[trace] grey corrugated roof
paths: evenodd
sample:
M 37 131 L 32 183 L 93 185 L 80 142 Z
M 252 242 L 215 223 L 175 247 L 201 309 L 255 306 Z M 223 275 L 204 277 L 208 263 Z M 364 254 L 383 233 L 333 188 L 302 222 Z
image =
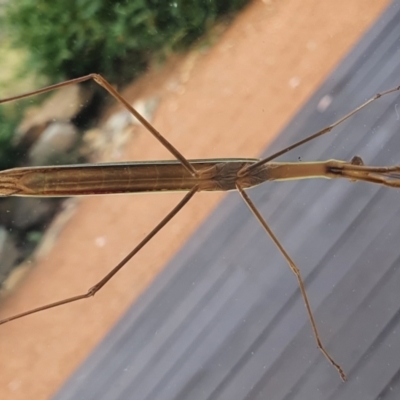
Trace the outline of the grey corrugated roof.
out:
M 296 281 L 278 251 L 264 233 L 237 194 L 228 196 L 106 338 L 56 395 L 54 399 L 164 399 L 271 399 L 276 400 L 305 399 L 397 399 L 400 395 L 399 373 L 400 369 L 400 195 L 397 191 L 360 183 L 322 181 L 270 183 L 249 192 L 252 198 L 302 271 L 323 340 L 336 360 L 341 363 L 348 375 L 349 381 L 343 385 L 334 370 L 316 348 Z M 375 93 L 400 83 L 400 1 L 394 1 L 387 11 L 298 114 L 265 154 L 270 154 L 337 119 Z M 400 121 L 396 111 L 400 96 L 392 94 L 340 126 L 334 133 L 299 149 L 282 158 L 288 160 L 308 160 L 334 158 L 350 160 L 353 155 L 361 155 L 368 164 L 400 164 Z M 324 95 L 332 96 L 332 104 L 323 112 L 316 111 L 319 102 Z M 304 252 L 305 243 L 314 245 L 311 252 Z

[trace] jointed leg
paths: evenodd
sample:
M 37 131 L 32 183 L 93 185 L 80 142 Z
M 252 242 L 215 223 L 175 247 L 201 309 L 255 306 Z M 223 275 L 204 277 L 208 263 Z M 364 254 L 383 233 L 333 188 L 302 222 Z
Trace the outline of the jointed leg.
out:
M 168 141 L 137 111 L 117 92 L 107 80 L 100 75 L 96 74 L 90 74 L 79 78 L 73 79 L 39 89 L 38 90 L 0 100 L 0 104 L 9 102 L 39 94 L 45 93 L 54 90 L 67 86 L 84 82 L 90 80 L 92 80 L 105 89 L 110 94 L 132 114 L 138 119 L 141 123 L 165 148 L 178 160 L 179 160 L 192 176 L 197 176 L 197 172 L 194 168 L 184 156 Z
M 241 195 L 244 201 L 269 235 L 288 263 L 292 271 L 296 276 L 299 286 L 307 311 L 317 345 L 317 346 L 330 363 L 335 367 L 343 381 L 346 381 L 346 376 L 343 370 L 339 364 L 335 362 L 323 345 L 321 340 L 310 305 L 306 291 L 299 269 L 284 248 L 263 218 L 245 191 L 238 185 L 236 185 L 237 189 Z
M 66 304 L 85 299 L 93 296 L 103 287 L 109 282 L 111 278 L 149 242 L 172 218 L 184 207 L 197 191 L 197 187 L 194 187 L 191 191 L 187 193 L 183 199 L 178 204 L 148 235 L 116 266 L 103 278 L 87 291 L 86 293 L 64 299 L 59 301 L 35 308 L 19 314 L 0 320 L 0 325 L 23 317 Z
M 249 171 L 257 169 L 259 166 L 263 165 L 292 150 L 306 143 L 311 141 L 316 138 L 322 136 L 331 131 L 340 124 L 354 115 L 359 111 L 378 99 L 382 97 L 397 91 L 400 91 L 400 86 L 396 87 L 388 90 L 377 94 L 335 122 L 330 125 L 311 135 L 291 145 L 286 148 L 279 151 L 266 158 L 261 160 L 245 169 L 242 170 L 240 174 L 242 176 L 246 175 Z

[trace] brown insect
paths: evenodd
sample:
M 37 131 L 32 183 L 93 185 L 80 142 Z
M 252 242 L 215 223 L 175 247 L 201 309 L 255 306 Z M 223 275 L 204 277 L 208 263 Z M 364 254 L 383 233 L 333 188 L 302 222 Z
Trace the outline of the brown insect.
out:
M 143 126 L 175 157 L 177 161 L 162 161 L 134 162 L 17 168 L 0 172 L 0 196 L 32 196 L 47 197 L 70 196 L 101 195 L 121 193 L 138 193 L 172 191 L 183 191 L 188 193 L 128 255 L 105 276 L 85 293 L 40 306 L 13 316 L 0 320 L 0 325 L 35 313 L 93 296 L 179 212 L 198 191 L 238 191 L 249 208 L 278 248 L 296 276 L 307 311 L 317 346 L 327 359 L 337 370 L 342 380 L 346 380 L 346 376 L 342 368 L 331 356 L 322 344 L 299 269 L 279 241 L 248 196 L 245 190 L 267 181 L 292 180 L 312 178 L 324 178 L 328 179 L 345 178 L 354 181 L 364 181 L 390 187 L 400 188 L 400 166 L 366 166 L 360 157 L 355 156 L 350 162 L 334 160 L 315 162 L 272 162 L 278 157 L 299 146 L 330 132 L 335 127 L 380 97 L 400 90 L 400 86 L 376 95 L 334 123 L 298 142 L 264 159 L 233 158 L 188 160 L 147 121 L 100 75 L 92 74 L 43 88 L 32 92 L 1 100 L 1 104 L 57 89 L 72 84 L 93 80 L 105 89 L 140 121 Z

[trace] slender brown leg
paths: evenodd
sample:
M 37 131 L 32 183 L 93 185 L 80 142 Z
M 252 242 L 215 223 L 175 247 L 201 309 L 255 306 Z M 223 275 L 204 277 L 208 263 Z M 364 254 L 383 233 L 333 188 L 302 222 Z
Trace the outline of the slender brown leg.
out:
M 354 115 L 359 111 L 375 101 L 380 98 L 387 95 L 400 90 L 400 86 L 396 87 L 388 90 L 377 94 L 341 118 L 332 124 L 309 136 L 275 153 L 268 157 L 263 159 L 252 165 L 244 169 L 240 172 L 240 176 L 244 176 L 250 171 L 255 170 L 259 167 L 296 148 L 306 143 L 311 141 L 316 138 L 324 135 L 330 132 L 337 126 Z
M 346 381 L 346 376 L 343 370 L 339 364 L 335 362 L 323 345 L 319 334 L 311 308 L 306 291 L 299 269 L 284 248 L 253 203 L 243 188 L 236 184 L 237 189 L 241 195 L 244 201 L 263 227 L 267 232 L 286 260 L 293 273 L 295 274 L 298 281 L 299 288 L 304 301 L 317 345 L 319 349 L 331 364 L 335 367 L 343 381 Z
M 137 111 L 117 92 L 107 80 L 100 75 L 94 73 L 78 78 L 69 80 L 56 84 L 39 89 L 34 91 L 0 100 L 0 104 L 5 103 L 48 92 L 70 85 L 84 82 L 90 80 L 92 80 L 102 87 L 140 121 L 143 126 L 185 167 L 192 176 L 197 176 L 197 172 L 187 159 L 168 141 Z
M 36 308 L 24 312 L 4 319 L 0 321 L 0 325 L 23 317 L 66 304 L 85 299 L 93 296 L 103 287 L 109 282 L 111 278 L 149 242 L 172 218 L 184 207 L 197 191 L 197 186 L 185 195 L 185 196 L 171 212 L 143 239 L 127 256 L 104 277 L 86 292 L 86 293 L 71 297 Z

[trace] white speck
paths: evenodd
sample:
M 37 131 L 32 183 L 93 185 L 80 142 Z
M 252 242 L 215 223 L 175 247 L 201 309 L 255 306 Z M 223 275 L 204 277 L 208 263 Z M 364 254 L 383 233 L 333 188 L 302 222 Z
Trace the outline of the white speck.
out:
M 298 77 L 292 77 L 289 81 L 289 86 L 294 89 L 295 88 L 296 88 L 300 85 L 301 81 L 302 80 Z
M 322 97 L 317 106 L 317 110 L 321 112 L 325 111 L 329 106 L 332 102 L 332 98 L 330 95 L 326 95 Z
M 105 246 L 107 241 L 105 237 L 97 237 L 95 240 L 95 245 L 100 248 L 104 247 Z

